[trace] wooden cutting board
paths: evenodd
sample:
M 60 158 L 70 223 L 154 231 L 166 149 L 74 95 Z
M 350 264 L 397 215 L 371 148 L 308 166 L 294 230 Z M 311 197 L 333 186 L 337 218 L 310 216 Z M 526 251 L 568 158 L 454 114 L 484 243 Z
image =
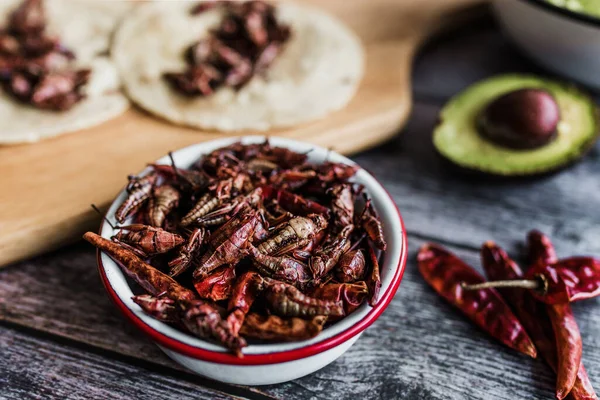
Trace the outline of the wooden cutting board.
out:
M 134 108 L 122 116 L 95 128 L 30 145 L 0 147 L 0 266 L 53 249 L 78 239 L 83 232 L 97 229 L 100 217 L 90 209 L 91 202 L 106 208 L 125 182 L 127 174 L 140 171 L 148 163 L 177 148 L 225 136 L 221 133 L 202 131 L 170 125 Z M 411 107 L 411 67 L 415 51 L 423 40 L 445 28 L 463 23 L 482 14 L 481 0 L 309 0 L 314 4 L 325 8 L 345 21 L 359 34 L 366 48 L 367 60 L 366 74 L 356 96 L 347 107 L 323 120 L 291 129 L 272 131 L 267 134 L 306 140 L 348 154 L 377 145 L 397 133 L 407 118 Z

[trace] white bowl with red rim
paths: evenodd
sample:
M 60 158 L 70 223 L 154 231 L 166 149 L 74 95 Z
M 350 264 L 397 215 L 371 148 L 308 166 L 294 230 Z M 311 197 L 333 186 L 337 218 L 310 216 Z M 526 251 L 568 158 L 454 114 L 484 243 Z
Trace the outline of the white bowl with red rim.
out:
M 350 315 L 326 328 L 318 335 L 310 340 L 288 343 L 262 344 L 249 344 L 243 351 L 244 357 L 238 358 L 219 345 L 193 336 L 146 315 L 139 306 L 131 300 L 133 294 L 125 275 L 116 263 L 104 253 L 98 252 L 98 265 L 101 278 L 109 296 L 125 316 L 129 320 L 156 343 L 169 357 L 198 374 L 223 382 L 247 385 L 260 385 L 280 383 L 307 375 L 325 366 L 341 356 L 382 313 L 391 301 L 397 291 L 405 269 L 407 256 L 407 240 L 402 218 L 392 198 L 380 183 L 364 169 L 360 169 L 352 180 L 363 185 L 382 221 L 384 234 L 389 247 L 380 259 L 381 288 L 379 300 L 374 308 L 364 304 Z M 213 150 L 240 140 L 244 143 L 257 143 L 265 140 L 264 136 L 246 136 L 234 138 L 226 138 L 193 145 L 172 153 L 178 167 L 187 168 L 200 158 Z M 314 162 L 328 161 L 355 164 L 351 160 L 327 149 L 307 143 L 283 138 L 272 137 L 268 139 L 273 146 L 284 147 L 301 153 L 309 151 L 309 161 Z M 115 212 L 127 195 L 123 189 L 111 205 L 106 215 L 107 219 L 116 226 Z M 100 230 L 101 237 L 109 238 L 117 232 L 104 221 Z M 160 164 L 170 164 L 170 159 L 166 156 L 156 162 Z

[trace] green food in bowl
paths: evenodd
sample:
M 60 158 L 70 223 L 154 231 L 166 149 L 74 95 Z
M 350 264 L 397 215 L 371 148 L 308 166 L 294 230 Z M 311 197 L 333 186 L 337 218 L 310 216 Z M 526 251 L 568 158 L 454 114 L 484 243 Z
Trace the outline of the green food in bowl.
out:
M 592 15 L 590 16 L 600 17 L 600 0 L 546 0 L 547 2 L 559 7 L 567 9 L 571 11 L 583 14 Z

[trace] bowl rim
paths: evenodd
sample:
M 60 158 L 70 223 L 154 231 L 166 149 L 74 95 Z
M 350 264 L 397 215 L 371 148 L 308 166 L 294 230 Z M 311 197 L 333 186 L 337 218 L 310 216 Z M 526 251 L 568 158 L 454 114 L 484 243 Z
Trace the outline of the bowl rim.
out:
M 554 13 L 563 16 L 576 20 L 578 22 L 582 22 L 587 25 L 591 25 L 597 28 L 600 28 L 600 18 L 593 16 L 589 14 L 573 11 L 566 8 L 555 5 L 545 0 L 520 0 L 522 1 Z
M 228 352 L 215 351 L 194 346 L 167 335 L 144 321 L 127 306 L 113 287 L 108 277 L 102 259 L 102 252 L 97 250 L 97 261 L 100 277 L 110 299 L 132 324 L 158 344 L 178 353 L 192 358 L 219 364 L 234 365 L 263 365 L 287 362 L 309 357 L 331 349 L 343 343 L 359 334 L 372 324 L 384 311 L 392 300 L 398 289 L 406 267 L 408 251 L 405 225 L 397 205 L 390 194 L 380 182 L 365 170 L 361 168 L 364 172 L 375 181 L 387 196 L 387 200 L 394 206 L 394 218 L 401 228 L 400 236 L 401 242 L 398 256 L 388 264 L 397 263 L 393 270 L 393 275 L 387 288 L 380 296 L 379 301 L 358 321 L 340 332 L 315 343 L 292 349 L 265 353 L 247 354 L 239 358 Z M 177 152 L 194 147 L 205 145 L 209 147 L 212 143 L 229 141 L 267 139 L 263 136 L 238 136 L 218 139 L 194 144 L 178 149 Z M 269 137 L 270 140 L 278 142 L 275 146 L 286 146 L 286 143 L 306 144 L 308 143 L 286 138 Z M 123 191 L 121 189 L 111 204 L 110 210 Z M 100 227 L 100 234 L 107 224 L 103 221 Z M 353 162 L 338 154 L 333 153 L 342 159 Z

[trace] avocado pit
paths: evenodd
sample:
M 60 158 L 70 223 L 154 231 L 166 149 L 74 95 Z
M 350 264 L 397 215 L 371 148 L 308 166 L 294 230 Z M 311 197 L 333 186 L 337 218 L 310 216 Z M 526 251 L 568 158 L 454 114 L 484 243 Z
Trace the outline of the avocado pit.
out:
M 482 111 L 477 120 L 477 128 L 480 136 L 501 146 L 516 149 L 533 149 L 541 147 L 553 141 L 557 136 L 557 127 L 560 120 L 560 108 L 553 95 L 546 90 L 533 88 L 525 88 L 512 91 L 500 96 L 488 104 Z

